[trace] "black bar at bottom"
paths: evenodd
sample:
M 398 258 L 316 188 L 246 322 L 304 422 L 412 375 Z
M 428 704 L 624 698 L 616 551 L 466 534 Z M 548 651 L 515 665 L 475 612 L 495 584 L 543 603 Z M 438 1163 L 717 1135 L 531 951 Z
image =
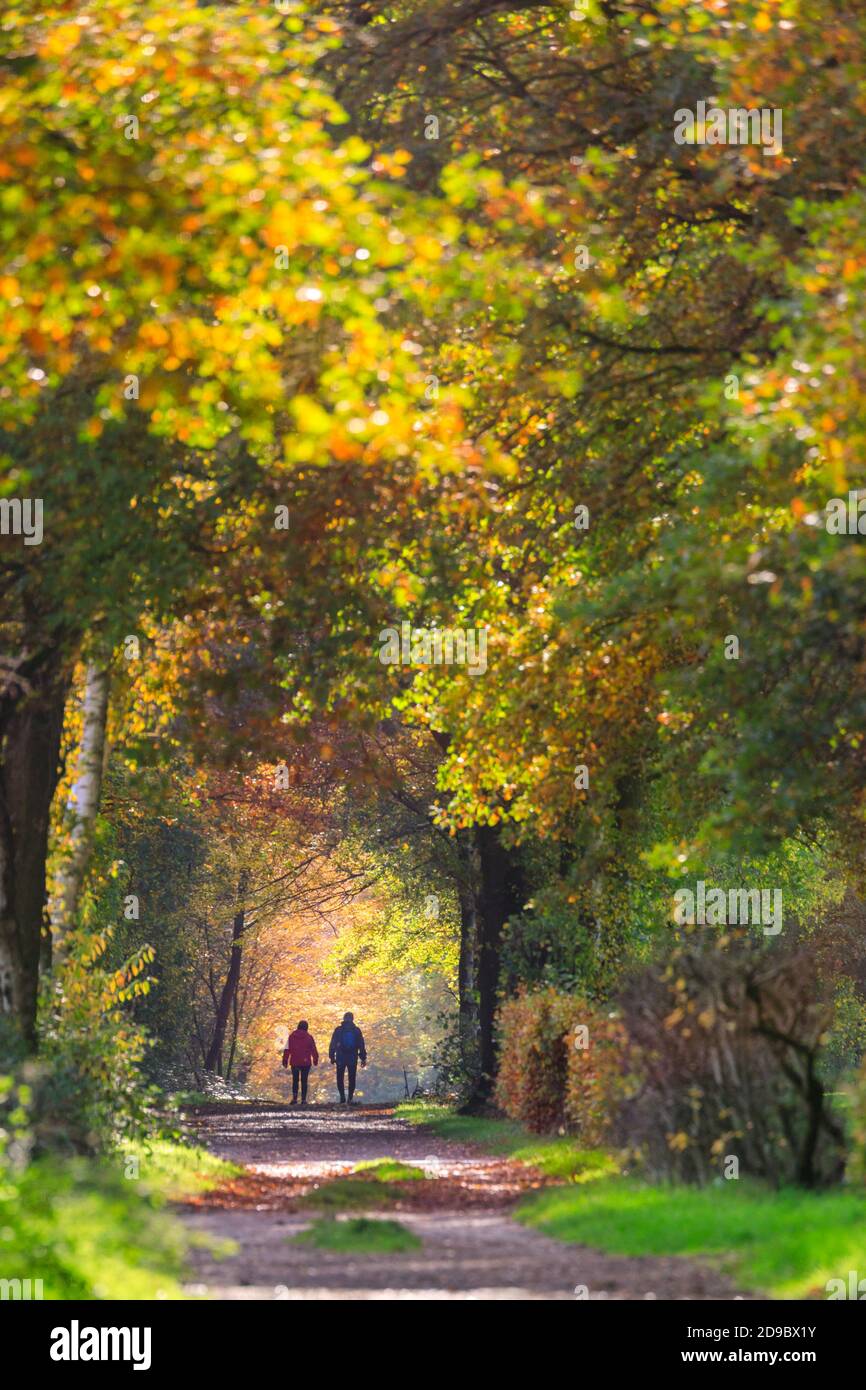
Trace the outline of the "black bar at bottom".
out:
M 327 1323 L 321 1323 L 310 1301 L 142 1302 L 0 1302 L 0 1336 L 27 1348 L 27 1367 L 61 1383 L 71 1375 L 130 1374 L 137 1376 L 184 1372 L 200 1377 L 216 1371 L 223 1385 L 230 1374 L 267 1380 L 280 1365 L 301 1364 L 312 1369 L 321 1358 L 328 1375 L 363 1372 L 365 1363 L 392 1382 L 415 1374 L 415 1360 L 422 1353 L 427 1375 L 435 1363 L 453 1375 L 456 1358 L 465 1370 L 468 1360 L 485 1371 L 512 1366 L 516 1338 L 530 1359 L 521 1375 L 530 1371 L 533 1357 L 563 1356 L 576 1375 L 581 1366 L 596 1379 L 603 1366 L 606 1375 L 667 1373 L 676 1368 L 699 1375 L 707 1367 L 759 1369 L 771 1376 L 795 1366 L 823 1374 L 858 1363 L 865 1325 L 860 1310 L 841 1301 L 760 1301 L 698 1302 L 630 1301 L 575 1298 L 573 1306 L 556 1299 L 552 1312 L 541 1316 L 537 1299 L 516 1324 L 513 1317 L 501 1324 L 495 1307 L 479 1327 L 476 1300 L 464 1297 L 454 1302 L 476 1304 L 471 1325 L 463 1322 L 466 1312 L 456 1307 L 452 1341 L 442 1299 L 433 1300 L 436 1309 L 410 1311 L 403 1296 L 400 1309 L 379 1312 L 388 1299 L 345 1301 L 327 1311 Z

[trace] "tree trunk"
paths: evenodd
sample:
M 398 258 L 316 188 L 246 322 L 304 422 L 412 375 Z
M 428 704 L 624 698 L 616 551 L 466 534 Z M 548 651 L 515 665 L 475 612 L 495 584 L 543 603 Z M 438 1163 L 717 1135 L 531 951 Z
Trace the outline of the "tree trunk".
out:
M 89 663 L 86 670 L 83 704 L 83 724 L 75 780 L 70 796 L 70 807 L 73 819 L 69 833 L 70 843 L 68 851 L 58 870 L 56 892 L 51 911 L 52 924 L 64 935 L 75 928 L 79 900 L 92 847 L 96 820 L 100 803 L 103 775 L 110 682 L 110 673 L 107 664 Z
M 484 1107 L 491 1097 L 497 1065 L 495 1021 L 498 1006 L 502 934 L 507 919 L 523 909 L 525 888 L 518 852 L 504 846 L 499 827 L 480 826 L 473 831 L 477 856 L 476 902 L 478 927 L 477 946 L 477 980 L 479 1072 L 477 1083 L 463 1111 L 470 1112 Z
M 239 907 L 233 919 L 231 951 L 228 971 L 216 1012 L 212 1040 L 205 1059 L 205 1070 L 222 1076 L 222 1058 L 227 1025 L 239 982 L 242 957 L 242 940 L 246 925 L 246 913 L 243 905 L 247 887 L 248 875 L 245 869 L 240 875 L 237 894 Z
M 225 1072 L 225 1076 L 227 1080 L 231 1079 L 232 1072 L 239 1031 L 239 1010 L 238 1005 L 239 993 L 236 987 L 233 997 L 232 1004 L 232 1034 L 228 1060 Z
M 460 940 L 458 964 L 458 990 L 459 1012 L 458 1021 L 461 1065 L 465 1076 L 475 1089 L 480 1068 L 479 1037 L 478 982 L 477 974 L 479 929 L 477 891 L 479 876 L 477 851 L 471 833 L 462 855 L 464 872 L 458 885 L 460 913 Z
M 8 675 L 0 696 L 0 1011 L 29 1050 L 35 1047 L 38 980 L 46 886 L 46 865 L 51 801 L 56 787 L 67 683 L 53 659 L 43 659 L 38 663 L 21 662 L 14 674 Z

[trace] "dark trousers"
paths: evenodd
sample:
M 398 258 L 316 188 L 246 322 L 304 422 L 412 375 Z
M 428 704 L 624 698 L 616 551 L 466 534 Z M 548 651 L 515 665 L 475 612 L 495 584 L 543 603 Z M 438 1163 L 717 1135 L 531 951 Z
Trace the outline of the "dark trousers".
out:
M 302 1103 L 306 1101 L 307 1095 L 308 1081 L 310 1070 L 310 1064 L 303 1066 L 292 1066 L 293 1099 L 297 1100 L 298 1096 L 299 1082 L 300 1081 Z
M 348 1071 L 348 1100 L 352 1099 L 355 1090 L 357 1067 L 357 1059 L 344 1062 L 338 1061 L 336 1070 L 337 1074 L 337 1084 L 341 1101 L 346 1101 L 346 1094 L 344 1080 L 346 1072 Z

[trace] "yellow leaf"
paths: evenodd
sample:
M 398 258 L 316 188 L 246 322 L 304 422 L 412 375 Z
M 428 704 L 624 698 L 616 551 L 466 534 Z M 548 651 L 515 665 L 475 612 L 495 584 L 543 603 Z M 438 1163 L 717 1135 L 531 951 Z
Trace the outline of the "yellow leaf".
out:
M 62 57 L 73 49 L 78 43 L 81 37 L 81 28 L 76 24 L 62 24 L 48 36 L 39 51 L 42 56 L 57 58 Z

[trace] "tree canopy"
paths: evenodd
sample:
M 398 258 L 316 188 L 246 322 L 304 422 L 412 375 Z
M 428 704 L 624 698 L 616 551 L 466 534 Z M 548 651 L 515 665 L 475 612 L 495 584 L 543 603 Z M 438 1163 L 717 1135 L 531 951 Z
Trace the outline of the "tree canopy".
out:
M 491 0 L 140 6 L 105 0 L 21 1 L 0 25 L 3 546 L 0 693 L 0 947 L 18 1026 L 32 1047 L 54 902 L 53 943 L 97 919 L 139 854 L 160 910 L 162 950 L 196 959 L 198 988 L 217 1013 L 199 1059 L 213 1069 L 242 982 L 263 978 L 278 919 L 256 915 L 252 880 L 295 884 L 294 921 L 302 931 L 332 892 L 349 922 L 347 881 L 369 893 L 322 975 L 390 974 L 399 960 L 458 997 L 457 1047 L 489 1091 L 496 1065 L 496 1013 L 504 995 L 541 982 L 609 992 L 628 965 L 651 956 L 682 876 L 713 875 L 726 884 L 774 874 L 799 921 L 862 889 L 864 608 L 860 518 L 863 231 L 863 25 L 855 9 L 790 0 L 578 0 L 574 7 Z M 38 498 L 43 533 L 36 545 L 5 522 Z M 143 941 L 124 925 L 108 953 L 120 971 Z M 102 813 L 82 796 L 106 766 Z M 89 888 L 72 870 L 93 850 Z M 177 1007 L 189 976 L 165 989 Z

